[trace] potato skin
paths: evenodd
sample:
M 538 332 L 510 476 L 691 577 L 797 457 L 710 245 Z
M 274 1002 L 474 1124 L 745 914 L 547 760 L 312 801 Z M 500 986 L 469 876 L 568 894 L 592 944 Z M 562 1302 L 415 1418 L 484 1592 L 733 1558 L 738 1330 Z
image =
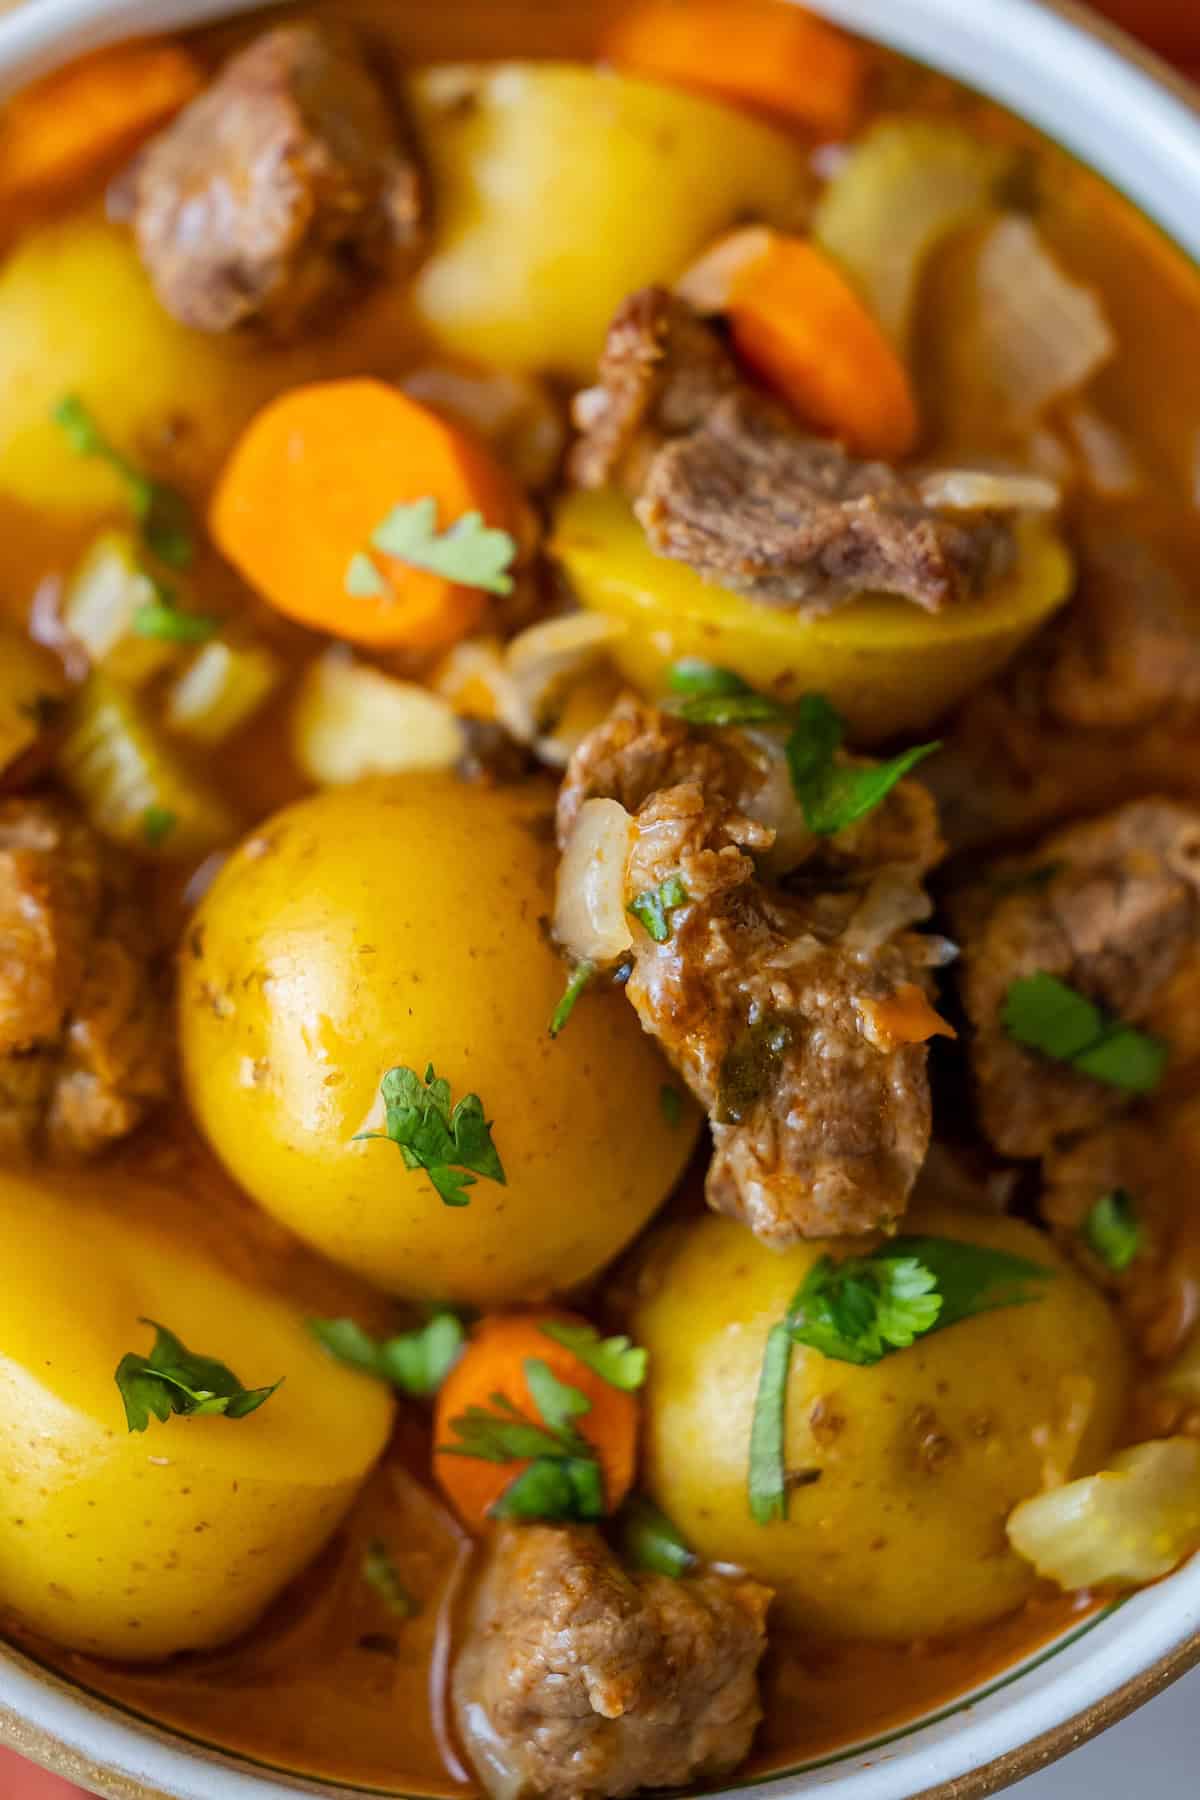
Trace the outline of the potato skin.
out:
M 631 76 L 570 63 L 513 63 L 430 67 L 416 72 L 406 84 L 410 110 L 431 179 L 436 219 L 433 251 L 414 284 L 416 310 L 436 338 L 456 353 L 507 368 L 561 373 L 580 382 L 592 377 L 611 316 L 629 293 L 653 281 L 673 281 L 708 242 L 740 217 L 787 221 L 807 183 L 803 149 L 790 137 L 719 102 Z
M 737 1564 L 778 1590 L 777 1614 L 791 1625 L 836 1637 L 902 1640 L 955 1632 L 1000 1616 L 1020 1604 L 1035 1587 L 1035 1576 L 1007 1545 L 1004 1523 L 1012 1507 L 1051 1480 L 1097 1468 L 1117 1437 L 1128 1387 L 1127 1353 L 1109 1305 L 1031 1228 L 1014 1220 L 938 1211 L 911 1223 L 914 1232 L 964 1239 L 1023 1255 L 1059 1271 L 1040 1302 L 977 1316 L 865 1369 L 798 1347 L 794 1353 L 787 1406 L 787 1464 L 792 1471 L 818 1471 L 820 1479 L 793 1489 L 787 1521 L 756 1525 L 746 1499 L 749 1433 L 765 1340 L 818 1256 L 837 1246 L 812 1243 L 778 1256 L 760 1246 L 736 1223 L 713 1217 L 671 1229 L 648 1247 L 630 1328 L 651 1353 L 646 1398 L 645 1476 L 648 1489 L 699 1553 Z M 1079 1439 L 1079 1415 L 1089 1399 L 1092 1411 Z
M 246 1631 L 285 1584 L 305 1568 L 337 1526 L 387 1441 L 394 1410 L 386 1388 L 335 1363 L 314 1343 L 298 1311 L 233 1279 L 189 1245 L 177 1243 L 144 1220 L 171 1215 L 171 1193 L 137 1195 L 141 1217 L 127 1215 L 127 1178 L 101 1175 L 47 1178 L 0 1172 L 0 1257 L 11 1275 L 0 1322 L 0 1602 L 21 1624 L 70 1648 L 124 1660 L 150 1660 L 221 1644 Z M 176 1416 L 130 1434 L 114 1374 L 125 1352 L 149 1353 L 155 1337 L 142 1318 L 157 1318 L 193 1351 L 223 1360 L 249 1386 L 284 1383 L 258 1411 L 243 1420 Z
M 585 993 L 560 1039 L 549 1038 L 548 1021 L 565 985 L 565 968 L 547 939 L 555 855 L 549 832 L 554 790 L 543 783 L 487 791 L 442 775 L 374 780 L 303 801 L 266 823 L 231 857 L 188 932 L 181 964 L 181 1042 L 186 1083 L 196 1117 L 233 1175 L 266 1209 L 326 1254 L 396 1295 L 484 1304 L 532 1300 L 576 1285 L 610 1260 L 665 1199 L 694 1145 L 698 1117 L 690 1105 L 674 1129 L 663 1116 L 659 1092 L 670 1074 L 619 994 Z M 506 1187 L 481 1177 L 463 1208 L 444 1207 L 424 1171 L 409 1171 L 394 1144 L 354 1139 L 385 1122 L 379 1084 L 388 1068 L 405 1063 L 422 1075 L 430 1062 L 451 1083 L 453 1098 L 480 1094 L 507 1177 Z

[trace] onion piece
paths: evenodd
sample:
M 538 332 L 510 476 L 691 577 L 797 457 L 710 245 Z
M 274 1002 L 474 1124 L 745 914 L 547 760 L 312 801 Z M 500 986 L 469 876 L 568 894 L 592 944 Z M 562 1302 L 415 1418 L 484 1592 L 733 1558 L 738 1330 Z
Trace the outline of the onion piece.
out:
M 877 319 L 902 352 L 907 352 L 918 285 L 929 257 L 950 233 L 985 215 L 1017 160 L 1013 151 L 983 142 L 974 134 L 948 122 L 922 119 L 885 120 L 868 132 L 824 194 L 814 217 L 813 234 L 818 243 L 840 262 L 874 310 Z
M 283 665 L 272 652 L 261 646 L 238 646 L 216 639 L 202 648 L 168 691 L 163 719 L 171 732 L 205 744 L 219 743 L 234 733 L 264 704 L 283 679 Z
M 85 653 L 89 664 L 131 687 L 140 686 L 180 658 L 180 645 L 163 638 L 138 635 L 133 624 L 140 609 L 160 602 L 161 593 L 144 568 L 141 549 L 131 531 L 114 529 L 103 532 L 92 542 L 69 581 L 61 603 L 60 619 L 63 630 Z
M 335 650 L 317 659 L 303 677 L 291 714 L 292 750 L 301 769 L 319 785 L 340 785 L 374 774 L 391 774 L 453 767 L 466 749 L 462 724 L 446 700 L 417 684 L 396 680 Z
M 583 803 L 560 861 L 554 918 L 554 935 L 561 946 L 576 962 L 589 962 L 601 968 L 617 963 L 629 950 L 634 939 L 626 906 L 626 872 L 633 839 L 634 822 L 626 809 L 613 799 L 592 799 Z
M 518 634 L 507 647 L 505 667 L 527 712 L 542 726 L 565 685 L 582 676 L 615 641 L 627 633 L 626 622 L 600 613 L 580 611 L 543 621 Z
M 728 309 L 738 279 L 769 252 L 773 235 L 765 226 L 747 226 L 723 235 L 689 267 L 675 284 L 675 292 L 703 316 L 719 314 Z
M 1061 488 L 1054 482 L 1038 475 L 955 468 L 931 472 L 922 478 L 919 491 L 923 503 L 930 508 L 968 512 L 983 511 L 1051 513 L 1058 510 L 1062 502 Z
M 1200 1546 L 1200 1442 L 1186 1438 L 1173 1438 L 1140 1445 L 1113 1456 L 1110 1466 L 1098 1474 L 1072 1481 L 1019 1504 L 1008 1519 L 1007 1532 L 1014 1549 L 1042 1575 L 1069 1591 L 1085 1587 L 1140 1584 L 1164 1576 Z
M 1079 458 L 1085 480 L 1093 491 L 1105 497 L 1118 498 L 1136 494 L 1145 486 L 1145 478 L 1128 442 L 1121 432 L 1092 407 L 1081 402 L 1064 414 L 1063 423 Z

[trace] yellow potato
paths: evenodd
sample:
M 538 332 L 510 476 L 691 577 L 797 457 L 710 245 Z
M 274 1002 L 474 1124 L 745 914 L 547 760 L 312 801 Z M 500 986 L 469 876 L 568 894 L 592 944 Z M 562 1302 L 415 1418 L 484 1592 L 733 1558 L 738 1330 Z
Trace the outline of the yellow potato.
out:
M 558 509 L 552 548 L 582 605 L 625 621 L 629 631 L 614 645 L 613 654 L 631 680 L 647 695 L 663 692 L 665 668 L 680 657 L 698 657 L 736 672 L 756 688 L 787 700 L 809 691 L 822 691 L 847 718 L 856 742 L 867 743 L 924 729 L 1005 664 L 1024 641 L 1070 596 L 1074 576 L 1072 560 L 1062 540 L 1042 522 L 1022 525 L 1018 569 L 984 596 L 931 615 L 900 599 L 866 596 L 820 619 L 808 620 L 759 604 L 705 581 L 684 564 L 654 554 L 627 503 L 613 492 L 571 494 Z
M 128 1661 L 220 1645 L 248 1628 L 282 1587 L 307 1565 L 337 1525 L 387 1440 L 393 1408 L 385 1388 L 336 1364 L 315 1345 L 297 1311 L 236 1281 L 198 1252 L 128 1214 L 126 1182 L 100 1176 L 51 1179 L 0 1173 L 0 1260 L 10 1273 L 0 1327 L 0 1603 L 28 1627 L 68 1647 Z M 130 1434 L 114 1374 L 124 1353 L 149 1354 L 155 1338 L 141 1318 L 158 1319 L 193 1351 L 225 1362 L 248 1387 L 284 1382 L 262 1408 L 244 1419 L 175 1416 Z M 157 1214 L 169 1218 L 173 1197 L 157 1195 Z
M 484 1304 L 525 1300 L 579 1283 L 612 1258 L 669 1193 L 695 1142 L 698 1115 L 689 1106 L 675 1128 L 664 1118 L 660 1095 L 669 1073 L 619 994 L 586 992 L 558 1041 L 546 1029 L 567 974 L 546 938 L 556 857 L 548 833 L 554 790 L 541 784 L 488 791 L 439 774 L 372 781 L 303 801 L 266 824 L 230 860 L 199 911 L 182 958 L 181 1041 L 187 1086 L 198 1121 L 238 1182 L 275 1216 L 332 1258 L 398 1295 Z M 446 1207 L 423 1170 L 409 1170 L 395 1144 L 355 1136 L 384 1125 L 380 1078 L 395 1064 L 423 1073 L 430 1062 L 451 1085 L 454 1100 L 477 1093 L 493 1126 L 508 1185 L 480 1178 L 465 1207 Z
M 257 409 L 272 396 L 323 371 L 325 377 L 385 357 L 389 367 L 405 353 L 406 286 L 400 283 L 375 289 L 332 335 L 324 334 L 292 349 L 276 350 L 235 337 L 208 337 L 179 325 L 161 308 L 142 269 L 130 234 L 90 211 L 56 221 L 28 234 L 0 268 L 0 493 L 38 507 L 96 516 L 124 505 L 124 490 L 117 476 L 102 463 L 77 457 L 50 415 L 68 392 L 81 395 L 110 439 L 125 453 L 158 471 L 167 460 L 172 480 L 201 491 L 212 481 L 232 442 Z
M 941 1211 L 924 1214 L 912 1230 L 1001 1248 L 1058 1270 L 1041 1300 L 971 1318 L 866 1368 L 795 1349 L 786 1412 L 786 1467 L 808 1482 L 793 1487 L 788 1520 L 759 1525 L 747 1509 L 747 1477 L 751 1422 L 767 1332 L 780 1320 L 810 1267 L 830 1246 L 813 1242 L 780 1255 L 761 1247 L 736 1223 L 713 1217 L 670 1231 L 649 1250 L 631 1328 L 650 1353 L 646 1399 L 645 1476 L 649 1490 L 699 1553 L 740 1565 L 778 1590 L 780 1615 L 799 1627 L 837 1636 L 900 1640 L 960 1630 L 1006 1613 L 1032 1592 L 1034 1574 L 1006 1543 L 1005 1523 L 1016 1502 L 1103 1462 L 1120 1426 L 1128 1380 L 1127 1355 L 1109 1306 L 1032 1228 L 1013 1220 Z
M 705 243 L 737 219 L 755 216 L 786 223 L 805 185 L 805 151 L 773 129 L 712 101 L 629 76 L 565 63 L 436 66 L 417 73 L 407 85 L 411 108 L 431 175 L 437 222 L 433 253 L 416 282 L 417 309 L 445 347 L 522 371 L 550 369 L 584 381 L 593 373 L 609 320 L 625 297 L 648 282 L 673 281 Z

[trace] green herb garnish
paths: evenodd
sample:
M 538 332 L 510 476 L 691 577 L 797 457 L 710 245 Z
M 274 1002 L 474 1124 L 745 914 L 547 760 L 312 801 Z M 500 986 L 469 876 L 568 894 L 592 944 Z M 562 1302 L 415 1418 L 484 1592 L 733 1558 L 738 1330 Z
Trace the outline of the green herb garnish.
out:
M 571 1351 L 577 1359 L 612 1386 L 624 1391 L 633 1392 L 644 1384 L 648 1359 L 648 1351 L 632 1344 L 628 1336 L 601 1337 L 600 1333 L 590 1325 L 551 1321 L 541 1326 L 542 1334 Z
M 685 1575 L 695 1566 L 697 1559 L 671 1520 L 650 1499 L 635 1494 L 626 1503 L 619 1516 L 618 1527 L 620 1546 L 626 1561 L 634 1567 L 677 1579 Z
M 789 1477 L 785 1461 L 786 1388 L 793 1345 L 803 1345 L 831 1359 L 870 1367 L 932 1333 L 988 1311 L 1030 1303 L 1042 1297 L 1042 1284 L 1054 1278 L 1055 1270 L 1007 1252 L 947 1238 L 901 1236 L 868 1255 L 836 1261 L 825 1255 L 814 1265 L 795 1296 L 785 1319 L 771 1328 L 766 1342 L 752 1425 L 749 1458 L 749 1503 L 752 1516 L 760 1525 L 787 1517 L 790 1489 L 811 1480 Z
M 732 671 L 708 663 L 699 658 L 687 657 L 675 661 L 667 671 L 667 688 L 670 693 L 687 698 L 745 695 L 753 692 L 749 684 Z
M 405 1619 L 415 1617 L 419 1611 L 418 1603 L 403 1584 L 390 1551 L 382 1540 L 375 1539 L 366 1547 L 361 1564 L 362 1578 L 394 1616 Z
M 490 1509 L 491 1516 L 590 1521 L 604 1516 L 603 1478 L 592 1445 L 576 1430 L 575 1421 L 591 1411 L 591 1402 L 577 1389 L 559 1380 L 543 1360 L 529 1357 L 523 1365 L 527 1387 L 542 1423 L 529 1420 L 504 1394 L 494 1393 L 489 1407 L 472 1406 L 449 1423 L 457 1442 L 437 1446 L 441 1453 L 473 1457 L 500 1464 L 529 1462 Z
M 509 533 L 488 527 L 478 510 L 463 514 L 444 531 L 439 533 L 437 500 L 428 496 L 414 502 L 396 506 L 370 535 L 370 548 L 413 567 L 435 573 L 451 581 L 498 595 L 511 594 L 513 586 L 510 570 L 517 556 L 517 543 Z M 353 597 L 376 597 L 388 593 L 388 582 L 366 551 L 355 554 L 346 568 L 345 589 Z
M 1079 1072 L 1128 1093 L 1151 1094 L 1162 1079 L 1168 1057 L 1168 1047 L 1160 1040 L 1110 1016 L 1074 988 L 1046 972 L 1016 979 L 1007 991 L 1002 1013 L 1003 1026 L 1014 1041 L 1073 1067 Z
M 785 749 L 792 785 L 808 827 L 815 835 L 833 835 L 862 819 L 883 801 L 900 780 L 941 745 L 937 741 L 916 746 L 883 763 L 864 767 L 840 764 L 835 759 L 845 734 L 844 721 L 823 695 L 806 695 L 795 708 L 795 723 Z
M 158 848 L 172 835 L 178 823 L 178 816 L 169 809 L 153 805 L 146 808 L 142 816 L 142 834 L 145 841 L 151 848 Z
M 425 1171 L 446 1206 L 459 1207 L 470 1204 L 465 1190 L 476 1185 L 476 1175 L 506 1186 L 505 1173 L 478 1095 L 469 1093 L 452 1108 L 450 1082 L 437 1077 L 431 1063 L 422 1081 L 413 1069 L 402 1065 L 387 1071 L 380 1086 L 386 1109 L 386 1131 L 359 1133 L 356 1140 L 385 1138 L 398 1145 L 407 1168 Z
M 138 1320 L 156 1331 L 156 1341 L 148 1358 L 132 1352 L 122 1357 L 114 1376 L 123 1400 L 129 1432 L 145 1432 L 152 1416 L 165 1423 L 172 1415 L 219 1415 L 238 1420 L 254 1412 L 274 1394 L 281 1382 L 248 1390 L 226 1365 L 216 1360 L 189 1352 L 175 1335 L 151 1319 Z
M 638 920 L 652 940 L 658 943 L 666 942 L 672 934 L 671 913 L 687 903 L 689 897 L 680 877 L 676 874 L 666 878 L 655 888 L 644 891 L 629 904 L 627 911 Z
M 379 1341 L 350 1319 L 309 1319 L 309 1330 L 328 1352 L 346 1364 L 370 1374 L 413 1397 L 427 1397 L 436 1393 L 458 1356 L 467 1337 L 461 1318 L 448 1311 L 438 1311 L 423 1326 Z
M 673 1129 L 677 1128 L 681 1121 L 683 1112 L 683 1099 L 678 1089 L 670 1084 L 663 1084 L 660 1090 L 660 1105 L 663 1116 L 669 1127 Z
M 697 726 L 724 727 L 754 724 L 788 723 L 792 717 L 794 708 L 743 687 L 737 690 L 700 692 L 692 698 L 682 700 L 673 710 L 686 723 Z
M 1083 1221 L 1081 1230 L 1084 1241 L 1093 1254 L 1113 1273 L 1122 1273 L 1130 1267 L 1142 1248 L 1143 1231 L 1132 1196 L 1124 1188 L 1116 1188 L 1098 1199 Z
M 181 611 L 168 598 L 161 599 L 140 604 L 134 611 L 131 624 L 134 635 L 186 645 L 198 645 L 209 641 L 220 628 L 218 620 L 209 616 Z
M 188 568 L 194 557 L 194 528 L 190 510 L 184 498 L 174 489 L 147 476 L 111 444 L 78 394 L 66 395 L 51 414 L 77 455 L 104 461 L 118 475 L 125 486 L 145 544 L 160 561 L 176 569 Z
M 550 1020 L 549 1035 L 556 1039 L 568 1022 L 578 1000 L 595 974 L 595 963 L 585 960 L 576 965 L 569 978 L 563 994 Z

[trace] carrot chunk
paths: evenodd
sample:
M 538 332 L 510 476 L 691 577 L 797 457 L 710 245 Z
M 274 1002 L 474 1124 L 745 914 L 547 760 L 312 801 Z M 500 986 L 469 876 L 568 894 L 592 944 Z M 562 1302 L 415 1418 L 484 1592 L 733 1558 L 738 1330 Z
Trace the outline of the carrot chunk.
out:
M 267 601 L 281 612 L 315 629 L 363 645 L 429 652 L 447 647 L 480 623 L 490 592 L 506 592 L 508 564 L 524 526 L 524 505 L 516 488 L 477 439 L 381 381 L 357 379 L 313 384 L 293 390 L 264 408 L 249 425 L 226 465 L 212 505 L 209 525 L 220 549 Z M 379 546 L 379 540 L 399 546 L 396 554 Z M 510 534 L 508 553 L 496 533 Z
M 618 67 L 770 113 L 821 135 L 841 137 L 851 129 L 860 107 L 867 65 L 862 49 L 836 29 L 782 0 L 643 0 L 614 24 L 603 45 L 604 56 Z
M 614 1512 L 633 1485 L 640 1407 L 635 1394 L 615 1386 L 581 1360 L 574 1351 L 545 1334 L 544 1326 L 555 1323 L 579 1326 L 585 1322 L 567 1313 L 494 1315 L 477 1326 L 466 1351 L 443 1383 L 436 1406 L 434 1472 L 440 1485 L 464 1523 L 471 1529 L 485 1528 L 492 1508 L 530 1466 L 529 1460 L 500 1462 L 445 1449 L 463 1439 L 455 1427 L 474 1406 L 507 1421 L 512 1407 L 531 1425 L 546 1427 L 529 1384 L 529 1363 L 544 1363 L 557 1380 L 572 1389 L 588 1404 L 572 1418 L 573 1428 L 592 1452 L 601 1470 L 605 1511 Z
M 840 438 L 856 454 L 893 460 L 911 450 L 918 430 L 917 407 L 908 371 L 870 310 L 834 262 L 811 241 L 761 227 L 747 227 L 722 240 L 679 282 L 680 291 L 703 311 L 726 315 L 737 355 L 809 423 Z
M 956 1031 L 934 1008 L 921 988 L 913 982 L 901 985 L 892 996 L 881 1000 L 861 1002 L 862 1008 L 868 1015 L 873 1034 L 878 1038 L 889 1040 L 892 1045 L 923 1043 L 935 1036 L 957 1037 Z
M 0 114 L 0 202 L 27 202 L 51 197 L 96 170 L 102 170 L 135 149 L 141 139 L 190 101 L 203 85 L 204 75 L 197 61 L 181 47 L 165 42 L 136 42 L 102 50 L 44 78 L 16 96 Z

